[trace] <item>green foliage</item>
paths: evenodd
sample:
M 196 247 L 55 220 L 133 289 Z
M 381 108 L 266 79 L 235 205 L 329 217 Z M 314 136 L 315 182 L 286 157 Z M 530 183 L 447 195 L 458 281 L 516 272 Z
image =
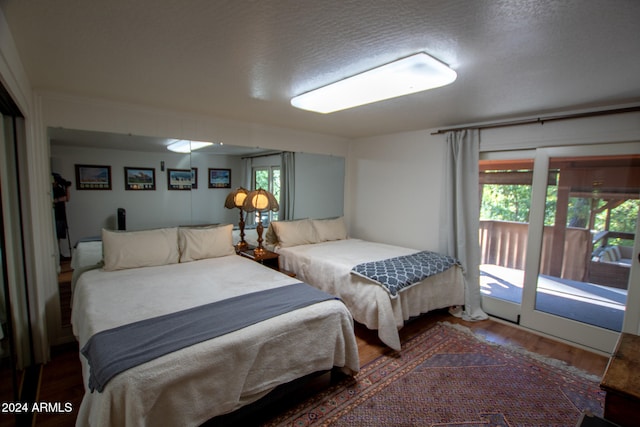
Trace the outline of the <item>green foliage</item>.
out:
M 485 184 L 482 189 L 482 198 L 480 212 L 480 219 L 519 222 L 527 223 L 529 219 L 531 196 L 531 185 L 515 185 Z M 618 232 L 635 233 L 636 223 L 640 209 L 640 200 L 628 200 L 611 211 L 609 230 Z M 585 228 L 589 226 L 592 199 L 571 197 L 568 205 L 567 226 Z M 547 189 L 544 224 L 549 227 L 555 224 L 557 197 L 557 186 L 549 185 Z M 606 219 L 607 211 L 605 210 L 595 216 L 594 231 L 601 231 L 606 229 Z M 632 245 L 633 241 L 617 239 L 609 241 L 609 244 Z M 597 198 L 593 208 L 595 209 L 604 206 L 606 201 Z
M 507 185 L 489 184 L 484 186 L 482 196 L 482 202 L 480 212 L 480 219 L 486 219 L 520 222 L 528 222 L 529 218 L 531 191 L 531 185 Z
M 269 170 L 267 169 L 256 169 L 255 172 L 255 189 L 259 189 L 261 188 L 267 190 L 269 190 Z

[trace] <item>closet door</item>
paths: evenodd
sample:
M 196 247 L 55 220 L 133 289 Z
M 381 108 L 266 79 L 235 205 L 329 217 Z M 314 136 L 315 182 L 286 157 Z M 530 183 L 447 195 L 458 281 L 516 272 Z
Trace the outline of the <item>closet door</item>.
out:
M 14 402 L 20 399 L 20 378 L 34 362 L 30 320 L 29 314 L 26 266 L 24 251 L 21 214 L 20 186 L 18 170 L 17 140 L 18 126 L 25 125 L 19 111 L 0 84 L 0 259 L 0 271 L 2 279 L 2 289 L 0 293 L 0 402 Z
M 0 276 L 1 280 L 0 295 L 0 402 L 13 402 L 18 400 L 18 390 L 17 371 L 15 367 L 15 361 L 14 348 L 12 334 L 13 329 L 10 315 L 11 311 L 11 307 L 9 297 L 9 281 L 7 273 L 7 260 L 6 255 L 3 214 L 2 204 L 0 202 Z M 0 201 L 2 192 L 0 184 Z

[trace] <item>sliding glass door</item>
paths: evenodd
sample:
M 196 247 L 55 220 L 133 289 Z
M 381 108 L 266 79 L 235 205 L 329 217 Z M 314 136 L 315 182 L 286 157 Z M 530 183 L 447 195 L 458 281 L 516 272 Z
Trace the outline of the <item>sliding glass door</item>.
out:
M 527 241 L 529 230 L 529 219 L 534 161 L 532 153 L 519 152 L 514 159 L 510 153 L 503 153 L 486 156 L 480 163 L 480 233 L 479 237 L 481 249 L 480 279 L 483 308 L 488 314 L 518 323 L 521 309 Z
M 517 322 L 526 327 L 604 352 L 610 352 L 625 324 L 638 326 L 640 293 L 637 232 L 640 202 L 640 144 L 617 144 L 616 145 L 560 148 L 544 148 L 534 151 L 534 161 L 525 158 L 504 160 L 489 159 L 481 161 L 480 186 L 483 198 L 480 238 L 482 246 L 481 282 L 484 308 L 489 314 Z
M 638 228 L 638 209 L 640 197 L 640 144 L 614 144 L 616 145 L 539 149 L 536 153 L 532 199 L 530 236 L 523 296 L 521 325 L 605 352 L 612 351 L 626 320 L 638 317 L 639 305 L 638 263 L 636 259 L 640 246 L 635 238 Z

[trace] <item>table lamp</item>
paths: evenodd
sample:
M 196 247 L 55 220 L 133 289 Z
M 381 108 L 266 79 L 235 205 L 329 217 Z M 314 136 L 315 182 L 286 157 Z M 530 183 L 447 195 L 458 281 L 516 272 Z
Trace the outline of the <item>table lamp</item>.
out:
M 248 244 L 244 239 L 245 235 L 244 231 L 245 225 L 243 211 L 243 206 L 248 193 L 246 189 L 239 187 L 233 191 L 226 197 L 225 204 L 225 208 L 231 209 L 238 208 L 240 217 L 239 221 L 240 239 L 238 243 L 235 247 L 237 252 L 239 252 L 248 249 Z
M 258 223 L 256 229 L 258 237 L 258 245 L 253 252 L 258 255 L 266 252 L 262 245 L 263 239 L 262 240 L 263 227 L 261 214 L 265 211 L 279 211 L 279 205 L 274 195 L 266 190 L 261 188 L 257 190 L 250 191 L 246 197 L 243 206 L 243 210 L 247 212 L 258 212 Z

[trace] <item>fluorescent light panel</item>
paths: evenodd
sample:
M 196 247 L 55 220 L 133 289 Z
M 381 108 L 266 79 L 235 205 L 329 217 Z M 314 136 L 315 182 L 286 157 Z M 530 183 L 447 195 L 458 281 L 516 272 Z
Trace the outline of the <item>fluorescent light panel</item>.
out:
M 425 53 L 419 53 L 345 79 L 311 91 L 295 97 L 291 99 L 291 104 L 298 108 L 323 113 L 329 113 L 405 95 L 439 87 L 449 84 L 456 80 L 457 76 L 456 72 L 441 62 Z
M 210 142 L 199 141 L 181 140 L 177 140 L 166 147 L 167 149 L 174 152 L 183 153 L 189 153 L 192 151 L 203 148 L 214 144 Z

